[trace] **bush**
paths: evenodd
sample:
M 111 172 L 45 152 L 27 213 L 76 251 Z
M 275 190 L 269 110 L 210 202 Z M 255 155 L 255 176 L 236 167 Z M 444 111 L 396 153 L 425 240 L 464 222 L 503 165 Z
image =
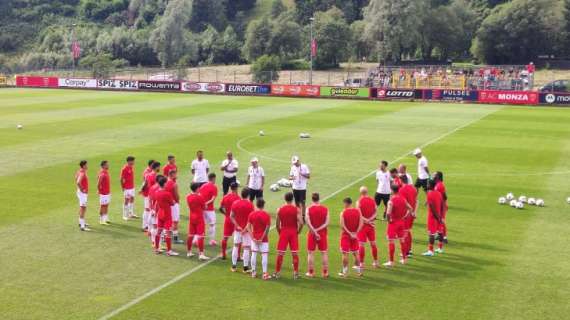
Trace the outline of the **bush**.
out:
M 309 70 L 310 68 L 310 63 L 307 61 L 300 59 L 296 60 L 283 61 L 281 64 L 281 69 L 284 70 Z
M 251 71 L 254 76 L 254 82 L 261 83 L 270 83 L 279 79 L 279 70 L 281 69 L 281 65 L 279 57 L 275 56 L 263 55 L 254 61 L 251 67 Z
M 111 54 L 97 54 L 91 55 L 85 57 L 80 60 L 80 66 L 86 68 L 92 69 L 92 74 L 94 78 L 108 78 L 115 69 L 118 68 L 123 67 L 128 65 L 128 61 L 123 59 L 119 59 L 113 60 Z

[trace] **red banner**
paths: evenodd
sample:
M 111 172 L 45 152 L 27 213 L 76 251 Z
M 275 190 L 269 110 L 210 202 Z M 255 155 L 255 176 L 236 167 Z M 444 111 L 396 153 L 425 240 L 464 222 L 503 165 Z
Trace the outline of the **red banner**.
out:
M 312 39 L 311 44 L 311 53 L 312 57 L 316 57 L 317 55 L 317 43 L 316 39 Z
M 320 95 L 320 86 L 304 85 L 271 85 L 271 95 L 292 96 L 297 96 L 316 97 Z
M 537 92 L 521 91 L 505 91 L 487 90 L 483 90 L 479 92 L 478 102 L 486 103 L 509 104 L 537 105 L 539 101 L 539 95 Z
M 59 85 L 57 77 L 50 77 L 30 76 L 16 76 L 16 86 L 21 87 L 44 87 L 57 88 Z

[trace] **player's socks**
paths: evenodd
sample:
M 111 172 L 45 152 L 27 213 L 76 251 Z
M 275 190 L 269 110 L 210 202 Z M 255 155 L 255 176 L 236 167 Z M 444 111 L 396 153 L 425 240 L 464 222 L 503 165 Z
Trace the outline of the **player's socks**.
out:
M 257 251 L 252 251 L 251 254 L 251 261 L 250 261 L 252 273 L 252 277 L 254 277 L 256 271 L 256 267 Z
M 378 249 L 376 244 L 371 244 L 371 249 L 374 262 L 378 260 Z M 361 261 L 363 265 L 364 263 L 364 259 L 362 257 Z
M 158 250 L 160 245 L 160 239 L 161 235 L 157 233 L 156 233 L 154 237 L 154 246 L 156 250 Z
M 297 273 L 299 272 L 299 258 L 297 253 L 293 253 L 292 256 L 294 272 Z
M 432 243 L 431 242 L 428 246 L 428 251 L 433 252 L 434 251 L 434 247 Z
M 214 224 L 212 225 L 210 225 L 208 231 L 208 236 L 210 240 L 210 245 L 215 245 L 216 241 L 215 242 L 216 229 L 216 225 Z
M 85 219 L 81 218 L 79 218 L 79 224 L 82 229 L 85 229 L 86 226 Z
M 394 261 L 395 249 L 395 244 L 392 242 L 390 242 L 389 245 L 389 261 L 392 262 Z
M 123 205 L 123 209 L 122 214 L 123 220 L 128 220 L 129 212 L 129 205 L 127 204 L 128 205 Z
M 221 242 L 221 253 L 222 259 L 226 260 L 227 250 L 227 238 L 224 237 Z
M 238 262 L 240 260 L 242 260 L 242 255 L 241 257 L 242 249 L 242 245 L 240 242 L 238 245 L 237 258 Z
M 408 255 L 411 254 L 412 248 L 412 235 L 411 231 L 408 233 L 407 242 Z
M 233 266 L 237 265 L 238 257 L 239 253 L 238 252 L 239 248 L 238 247 L 234 245 L 232 251 L 232 264 Z
M 168 234 L 165 238 L 166 246 L 167 250 L 170 251 L 172 250 L 172 239 Z
M 204 237 L 199 237 L 197 243 L 199 250 L 199 251 L 203 256 L 204 248 Z
M 365 249 L 364 245 L 360 245 L 358 252 L 360 262 L 363 264 L 364 263 L 365 253 Z
M 249 269 L 250 261 L 250 249 L 249 247 L 245 247 L 244 249 L 243 256 L 243 262 L 244 268 L 245 268 Z
M 276 273 L 280 273 L 281 271 L 283 260 L 283 256 L 280 252 L 277 257 L 276 264 Z
M 268 253 L 262 253 L 262 270 L 264 275 L 266 275 L 268 271 Z
M 190 252 L 191 252 L 193 244 L 193 240 L 194 236 L 193 235 L 189 235 L 187 239 L 187 251 Z

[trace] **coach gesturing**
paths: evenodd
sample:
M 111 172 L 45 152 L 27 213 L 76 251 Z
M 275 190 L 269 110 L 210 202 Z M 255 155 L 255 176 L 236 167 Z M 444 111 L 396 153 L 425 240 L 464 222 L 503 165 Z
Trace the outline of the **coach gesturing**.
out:
M 292 180 L 292 187 L 296 206 L 300 208 L 303 216 L 305 213 L 305 203 L 306 199 L 307 183 L 310 178 L 310 171 L 307 165 L 301 163 L 298 156 L 292 156 L 292 166 L 290 172 L 290 180 Z
M 229 150 L 226 155 L 227 157 L 221 164 L 220 168 L 223 173 L 223 180 L 222 184 L 223 188 L 223 195 L 226 195 L 228 192 L 231 184 L 237 181 L 236 177 L 238 170 L 238 161 L 233 158 L 233 153 Z

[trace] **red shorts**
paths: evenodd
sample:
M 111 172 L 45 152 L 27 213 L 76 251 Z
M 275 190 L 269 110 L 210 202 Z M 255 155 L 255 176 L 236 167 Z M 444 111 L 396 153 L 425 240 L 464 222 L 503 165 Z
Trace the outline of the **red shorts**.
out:
M 318 241 L 312 232 L 308 232 L 307 237 L 307 249 L 310 253 L 311 252 L 315 251 L 318 246 L 318 250 L 322 252 L 326 252 L 328 250 L 328 246 L 327 231 L 325 230 L 320 230 L 318 233 L 320 237 Z
M 406 230 L 412 230 L 415 219 L 416 218 L 410 215 L 404 220 L 404 226 Z
M 388 223 L 386 235 L 388 240 L 390 240 L 403 239 L 406 235 L 405 223 L 404 220 L 399 220 L 392 222 Z
M 172 218 L 170 217 L 163 219 L 158 218 L 157 221 L 157 228 L 167 230 L 171 230 L 172 224 Z
M 224 237 L 230 237 L 233 235 L 235 228 L 235 227 L 231 220 L 228 216 L 226 216 L 224 221 L 223 234 Z
M 288 246 L 290 248 L 291 252 L 297 252 L 299 249 L 298 234 L 296 229 L 282 229 L 279 235 L 279 239 L 277 247 L 277 251 L 285 252 L 286 251 Z
M 188 230 L 188 235 L 195 236 L 204 236 L 205 234 L 205 222 L 203 218 L 192 218 L 191 216 L 189 223 Z
M 427 226 L 428 234 L 431 235 L 435 235 L 440 232 L 441 232 L 442 228 L 442 226 L 437 220 L 430 216 L 428 216 L 427 222 Z
M 358 239 L 354 239 L 352 238 L 347 234 L 343 233 L 341 236 L 340 245 L 342 253 L 344 253 L 357 252 L 359 248 L 359 243 Z
M 376 234 L 375 227 L 369 224 L 364 224 L 362 228 L 358 233 L 357 235 L 358 241 L 364 243 L 369 241 L 373 243 L 376 239 Z

